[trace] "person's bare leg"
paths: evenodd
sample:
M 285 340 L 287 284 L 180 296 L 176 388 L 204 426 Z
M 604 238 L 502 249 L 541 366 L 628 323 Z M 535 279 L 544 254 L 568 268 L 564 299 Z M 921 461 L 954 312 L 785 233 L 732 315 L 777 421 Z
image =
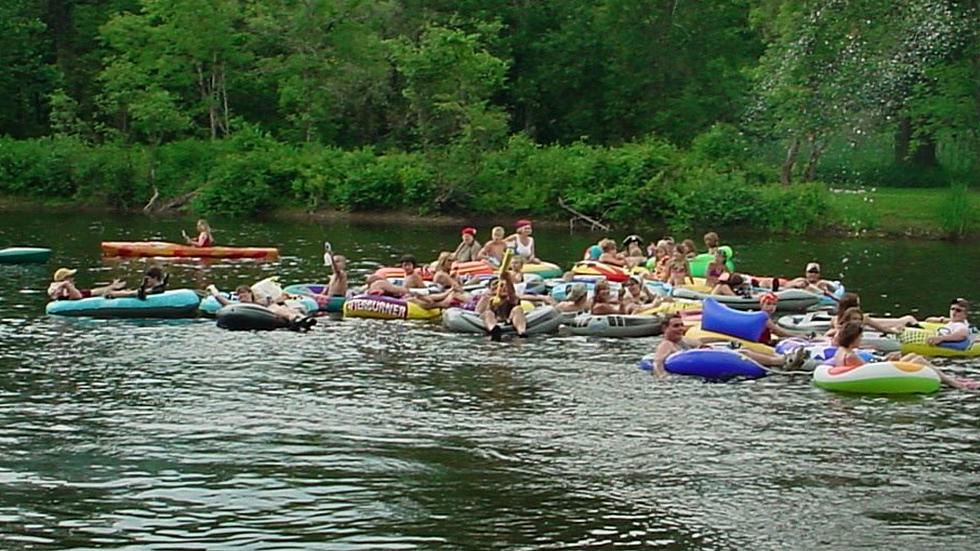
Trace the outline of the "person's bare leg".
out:
M 512 309 L 509 318 L 515 329 L 518 335 L 525 335 L 527 328 L 527 320 L 524 312 L 519 306 Z
M 488 333 L 492 332 L 493 328 L 497 325 L 497 321 L 495 313 L 491 310 L 487 309 L 481 315 L 485 328 Z

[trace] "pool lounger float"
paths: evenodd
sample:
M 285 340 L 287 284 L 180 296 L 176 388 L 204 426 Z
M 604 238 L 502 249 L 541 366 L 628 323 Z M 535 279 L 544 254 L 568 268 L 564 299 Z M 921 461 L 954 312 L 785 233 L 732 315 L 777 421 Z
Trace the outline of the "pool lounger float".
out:
M 49 302 L 46 307 L 46 313 L 50 315 L 95 317 L 100 318 L 182 318 L 193 317 L 197 315 L 200 298 L 194 290 L 180 289 L 157 294 L 147 295 L 145 299 L 130 297 L 108 299 L 100 296 L 74 300 L 61 300 Z

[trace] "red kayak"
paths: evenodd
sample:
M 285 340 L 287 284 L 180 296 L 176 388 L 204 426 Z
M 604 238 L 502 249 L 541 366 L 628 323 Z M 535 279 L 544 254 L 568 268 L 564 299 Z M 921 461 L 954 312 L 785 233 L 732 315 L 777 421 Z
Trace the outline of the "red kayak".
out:
M 244 247 L 201 247 L 165 242 L 101 242 L 102 253 L 106 256 L 133 257 L 189 257 L 212 258 L 241 259 L 256 259 L 273 260 L 278 258 L 279 254 L 278 249 L 274 248 Z

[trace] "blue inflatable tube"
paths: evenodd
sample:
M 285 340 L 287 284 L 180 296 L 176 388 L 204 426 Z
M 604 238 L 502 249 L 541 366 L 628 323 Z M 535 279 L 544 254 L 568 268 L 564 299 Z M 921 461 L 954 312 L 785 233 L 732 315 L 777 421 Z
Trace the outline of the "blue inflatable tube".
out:
M 668 357 L 665 363 L 665 368 L 668 373 L 693 376 L 709 379 L 723 380 L 737 377 L 748 378 L 757 378 L 765 376 L 767 372 L 761 365 L 734 351 L 710 349 L 696 349 L 675 353 Z
M 195 291 L 188 289 L 179 289 L 157 294 L 147 295 L 145 299 L 132 297 L 107 299 L 102 297 L 93 297 L 77 300 L 60 300 L 47 303 L 46 313 L 50 315 L 95 317 L 100 318 L 183 318 L 196 316 L 200 298 Z
M 769 318 L 765 312 L 757 311 L 741 311 L 730 308 L 709 297 L 703 300 L 702 320 L 701 325 L 703 330 L 719 333 L 736 337 L 749 341 L 758 342 L 767 326 Z

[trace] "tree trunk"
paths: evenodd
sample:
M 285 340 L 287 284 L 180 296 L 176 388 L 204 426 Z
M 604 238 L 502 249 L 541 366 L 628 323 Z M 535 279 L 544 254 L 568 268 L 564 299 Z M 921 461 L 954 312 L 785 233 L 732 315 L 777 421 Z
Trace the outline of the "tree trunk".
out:
M 825 144 L 820 141 L 815 135 L 810 135 L 809 140 L 811 149 L 809 158 L 804 172 L 803 179 L 804 182 L 811 182 L 815 180 L 816 169 L 825 147 Z
M 898 126 L 895 133 L 894 142 L 894 158 L 895 164 L 902 164 L 908 161 L 912 133 L 911 120 L 907 117 L 901 117 L 898 122 Z
M 914 165 L 922 167 L 934 167 L 938 165 L 935 138 L 930 135 L 919 136 L 914 138 L 914 128 L 913 121 L 908 117 L 901 117 L 899 121 L 895 136 L 895 142 L 894 151 L 896 164 L 912 163 Z
M 792 181 L 792 173 L 797 160 L 800 146 L 800 139 L 797 137 L 793 137 L 787 151 L 786 158 L 781 168 L 780 176 L 780 180 L 783 185 L 790 185 Z
M 916 142 L 916 146 L 911 159 L 912 163 L 917 166 L 924 167 L 933 167 L 938 166 L 938 163 L 935 138 L 931 135 L 926 135 L 920 137 Z

